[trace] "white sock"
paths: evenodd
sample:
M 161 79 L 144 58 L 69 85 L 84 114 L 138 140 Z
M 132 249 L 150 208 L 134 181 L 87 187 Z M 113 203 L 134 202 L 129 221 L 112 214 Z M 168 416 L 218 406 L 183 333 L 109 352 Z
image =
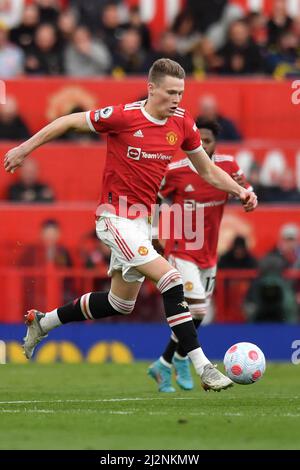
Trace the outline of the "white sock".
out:
M 43 331 L 46 333 L 51 330 L 61 325 L 63 325 L 62 324 L 57 314 L 57 309 L 54 310 L 46 313 L 44 317 L 40 320 L 40 325 Z
M 206 365 L 211 363 L 205 355 L 201 347 L 198 348 L 188 353 L 188 355 L 190 358 L 193 364 L 198 375 L 202 375 L 204 368 L 205 364 Z

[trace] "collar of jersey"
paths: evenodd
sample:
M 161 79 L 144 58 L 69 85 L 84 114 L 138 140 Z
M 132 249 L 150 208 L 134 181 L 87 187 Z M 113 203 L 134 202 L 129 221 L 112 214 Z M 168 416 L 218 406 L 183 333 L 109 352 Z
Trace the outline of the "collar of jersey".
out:
M 157 119 L 151 116 L 145 109 L 145 105 L 147 100 L 144 100 L 142 103 L 141 111 L 146 119 L 155 124 L 162 125 L 166 124 L 168 118 L 166 118 L 162 120 Z

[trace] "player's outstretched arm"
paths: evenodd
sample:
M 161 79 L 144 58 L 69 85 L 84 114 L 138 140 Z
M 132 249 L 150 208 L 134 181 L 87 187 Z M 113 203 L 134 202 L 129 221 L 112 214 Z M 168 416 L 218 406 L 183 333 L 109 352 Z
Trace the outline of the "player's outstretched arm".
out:
M 246 212 L 254 210 L 257 205 L 257 197 L 254 192 L 248 191 L 235 182 L 228 174 L 212 162 L 206 153 L 204 149 L 199 150 L 201 151 L 187 155 L 200 176 L 213 186 L 219 189 L 227 192 L 240 199 Z
M 80 132 L 86 132 L 91 131 L 86 120 L 85 112 L 75 113 L 58 118 L 48 125 L 43 128 L 29 139 L 20 145 L 8 151 L 4 158 L 4 167 L 6 171 L 12 173 L 20 166 L 21 166 L 26 156 L 30 154 L 34 150 L 40 146 L 64 134 L 69 130 L 74 130 Z

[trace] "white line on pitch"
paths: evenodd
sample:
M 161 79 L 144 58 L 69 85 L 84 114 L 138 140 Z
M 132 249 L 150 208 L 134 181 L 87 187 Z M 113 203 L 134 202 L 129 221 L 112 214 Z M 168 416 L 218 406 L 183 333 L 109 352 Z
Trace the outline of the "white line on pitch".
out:
M 80 399 L 52 400 L 31 400 L 9 401 L 0 401 L 0 405 L 5 404 L 23 404 L 46 403 L 91 403 L 114 402 L 138 401 L 145 401 L 164 400 L 164 398 L 158 397 L 145 398 L 141 398 L 135 397 L 137 398 L 122 398 L 100 399 L 88 399 L 84 400 Z M 199 400 L 199 397 L 175 397 L 170 400 Z

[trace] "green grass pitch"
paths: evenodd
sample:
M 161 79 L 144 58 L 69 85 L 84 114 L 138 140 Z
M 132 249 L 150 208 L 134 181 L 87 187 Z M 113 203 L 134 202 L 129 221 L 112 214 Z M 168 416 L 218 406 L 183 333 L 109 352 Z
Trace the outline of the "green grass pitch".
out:
M 192 392 L 178 391 L 172 394 L 157 393 L 155 382 L 146 375 L 147 363 L 137 362 L 131 365 L 109 364 L 58 364 L 46 365 L 31 363 L 24 365 L 1 365 L 0 388 L 0 449 L 84 449 L 127 450 L 144 449 L 148 450 L 171 449 L 300 449 L 299 425 L 300 415 L 299 367 L 291 364 L 267 364 L 266 376 L 258 383 L 246 386 L 235 385 L 232 389 L 219 393 L 205 392 L 197 385 Z

